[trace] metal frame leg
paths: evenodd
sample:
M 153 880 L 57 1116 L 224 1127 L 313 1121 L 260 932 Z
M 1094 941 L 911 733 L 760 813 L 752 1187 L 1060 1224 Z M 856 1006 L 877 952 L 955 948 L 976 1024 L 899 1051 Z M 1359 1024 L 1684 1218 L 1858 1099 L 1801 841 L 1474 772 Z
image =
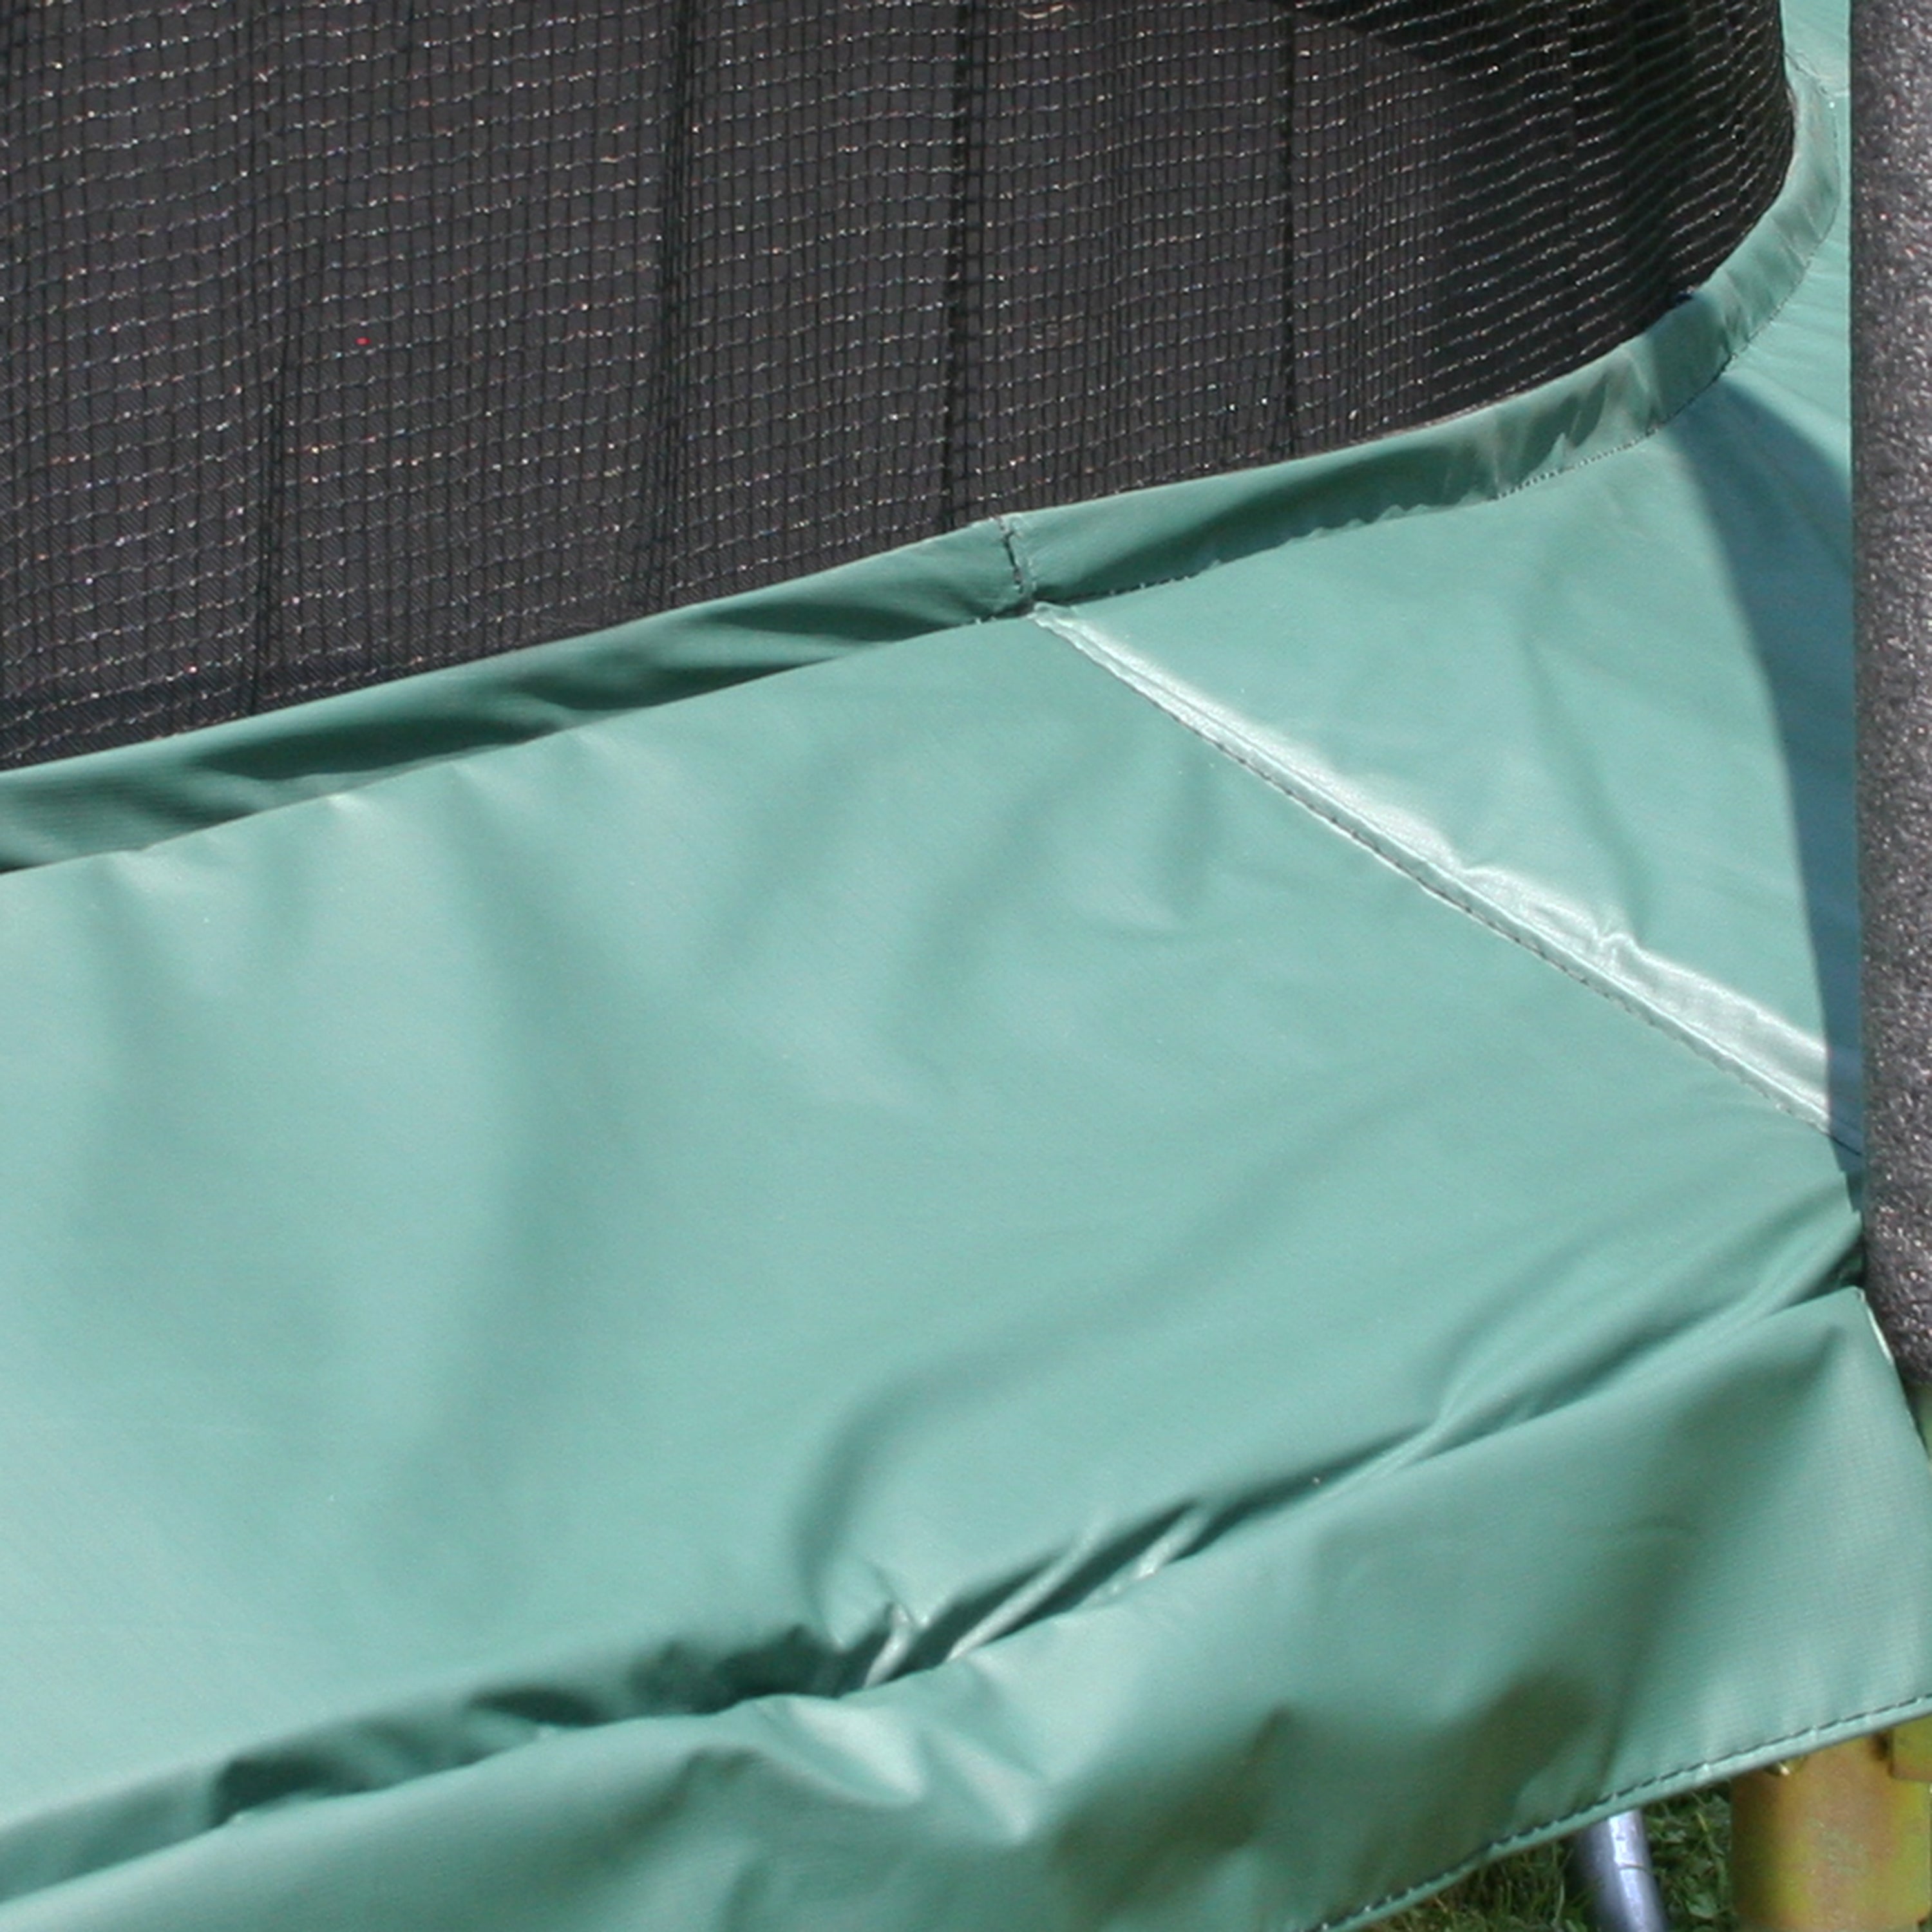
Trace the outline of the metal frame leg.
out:
M 1668 1921 L 1652 1867 L 1647 1831 L 1642 1810 L 1632 1810 L 1602 1820 L 1571 1839 L 1568 1850 L 1572 1874 L 1588 1898 L 1590 1919 L 1597 1932 L 1668 1932 Z
M 1932 1725 L 1923 1721 L 1861 1738 L 1745 1775 L 1733 1784 L 1732 1873 L 1735 1906 L 1744 1932 L 1912 1932 L 1932 1911 Z

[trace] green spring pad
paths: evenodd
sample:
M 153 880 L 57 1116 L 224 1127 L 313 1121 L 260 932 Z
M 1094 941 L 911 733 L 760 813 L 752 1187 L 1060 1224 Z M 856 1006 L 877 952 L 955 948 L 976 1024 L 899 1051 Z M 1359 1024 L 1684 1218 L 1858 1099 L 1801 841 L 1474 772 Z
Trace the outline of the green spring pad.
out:
M 1802 134 L 1784 196 L 1714 280 L 1646 336 L 1569 378 L 1474 415 L 1340 455 L 998 521 L 805 581 L 264 718 L 0 779 L 0 1932 L 1301 1932 L 1384 1912 L 1487 1855 L 1932 1706 L 1932 1479 L 1860 1293 L 1838 44 L 1826 7 L 1793 21 Z

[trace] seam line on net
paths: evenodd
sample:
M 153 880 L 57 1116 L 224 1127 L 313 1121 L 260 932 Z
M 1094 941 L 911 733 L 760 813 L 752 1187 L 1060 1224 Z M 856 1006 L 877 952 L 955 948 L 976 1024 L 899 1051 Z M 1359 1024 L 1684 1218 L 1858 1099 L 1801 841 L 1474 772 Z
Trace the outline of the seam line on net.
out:
M 1862 1150 L 1836 1129 L 1826 1106 L 1789 1089 L 1767 1072 L 1678 1016 L 1652 1004 L 1638 992 L 1568 955 L 1546 934 L 1504 912 L 1466 882 L 1433 866 L 1384 826 L 1337 805 L 1316 784 L 1226 719 L 1211 716 L 1185 692 L 1116 646 L 1104 632 L 1072 611 L 1042 604 L 1025 614 L 1029 622 L 1070 647 L 1204 743 L 1396 871 L 1413 885 L 1714 1066 L 1790 1116 L 1856 1155 Z

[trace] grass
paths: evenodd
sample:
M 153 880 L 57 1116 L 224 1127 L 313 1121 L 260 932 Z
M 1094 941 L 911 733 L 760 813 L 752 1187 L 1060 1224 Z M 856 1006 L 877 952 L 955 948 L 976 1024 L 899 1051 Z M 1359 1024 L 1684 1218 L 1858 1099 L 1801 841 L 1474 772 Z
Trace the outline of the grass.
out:
M 1589 1932 L 1584 1900 L 1566 1882 L 1562 1846 L 1554 1844 L 1495 1862 L 1420 1904 L 1382 1922 L 1390 1932 Z M 1730 1820 L 1724 1793 L 1712 1790 L 1655 1805 L 1647 1810 L 1652 1853 L 1673 1932 L 1735 1932 L 1726 1870 Z

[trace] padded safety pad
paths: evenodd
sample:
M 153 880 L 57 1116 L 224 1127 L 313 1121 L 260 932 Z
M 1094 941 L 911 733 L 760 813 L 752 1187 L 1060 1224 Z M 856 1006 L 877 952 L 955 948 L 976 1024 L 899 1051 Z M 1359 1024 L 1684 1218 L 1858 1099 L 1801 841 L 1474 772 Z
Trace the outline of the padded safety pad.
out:
M 208 733 L 0 780 L 0 1932 L 597 1932 L 639 1924 L 846 1932 L 1308 1932 L 1383 1912 L 1486 1855 L 1932 1706 L 1932 1476 L 1858 1288 L 1843 246 L 1831 232 L 1830 35 L 1804 42 L 1800 165 L 1744 250 L 1641 342 L 1543 391 L 1364 451 L 982 525 L 802 584 Z

